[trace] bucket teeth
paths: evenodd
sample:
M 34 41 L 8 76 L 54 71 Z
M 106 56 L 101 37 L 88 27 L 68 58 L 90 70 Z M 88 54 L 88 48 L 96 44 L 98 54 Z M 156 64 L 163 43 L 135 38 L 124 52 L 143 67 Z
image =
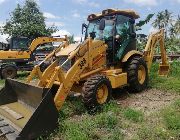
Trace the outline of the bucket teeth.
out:
M 9 140 L 14 140 L 18 137 L 17 133 L 18 134 L 16 130 L 14 128 L 4 121 L 4 119 L 0 118 L 0 130 L 2 133 L 0 135 L 0 139 L 3 138 L 7 138 Z

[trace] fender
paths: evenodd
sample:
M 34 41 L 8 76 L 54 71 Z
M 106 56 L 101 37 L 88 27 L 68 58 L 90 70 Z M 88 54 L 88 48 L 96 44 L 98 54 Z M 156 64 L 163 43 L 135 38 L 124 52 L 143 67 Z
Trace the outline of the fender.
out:
M 127 62 L 130 57 L 135 56 L 141 56 L 142 58 L 143 54 L 143 53 L 140 52 L 135 50 L 131 50 L 133 51 L 130 51 L 126 54 L 122 60 L 122 62 Z

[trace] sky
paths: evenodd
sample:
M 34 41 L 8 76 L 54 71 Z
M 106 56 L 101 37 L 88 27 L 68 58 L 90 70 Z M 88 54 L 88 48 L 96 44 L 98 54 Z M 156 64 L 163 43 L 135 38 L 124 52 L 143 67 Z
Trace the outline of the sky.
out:
M 173 12 L 173 15 L 176 16 L 180 13 L 180 0 L 35 0 L 38 4 L 41 10 L 46 18 L 46 22 L 47 26 L 50 26 L 54 24 L 58 27 L 59 31 L 55 34 L 58 35 L 63 35 L 65 34 L 70 35 L 74 35 L 76 40 L 78 40 L 81 36 L 81 26 L 83 22 L 87 23 L 86 19 L 89 14 L 94 13 L 98 13 L 105 9 L 109 8 L 122 9 L 132 9 L 136 11 L 140 16 L 139 20 L 143 20 L 150 13 L 156 13 L 163 10 L 167 9 L 171 12 Z M 22 5 L 22 3 L 23 5 L 25 0 L 0 0 L 0 26 L 4 24 L 6 20 L 10 18 L 10 12 L 14 10 L 18 3 Z M 149 33 L 154 30 L 151 25 L 151 22 L 147 25 L 143 26 L 143 30 L 139 32 L 146 34 L 150 34 Z M 6 35 L 0 35 L 0 41 L 8 36 Z

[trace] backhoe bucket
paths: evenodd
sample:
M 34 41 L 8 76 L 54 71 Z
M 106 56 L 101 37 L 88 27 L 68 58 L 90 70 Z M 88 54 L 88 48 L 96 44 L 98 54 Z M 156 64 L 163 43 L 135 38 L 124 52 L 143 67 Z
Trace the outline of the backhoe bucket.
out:
M 33 86 L 16 81 L 11 79 L 7 79 L 5 83 L 5 87 L 4 88 L 0 90 L 0 132 L 1 130 L 0 138 L 1 140 L 1 137 L 5 137 L 10 140 L 30 140 L 38 137 L 42 135 L 45 135 L 53 130 L 57 127 L 58 117 L 58 111 L 56 108 L 51 90 Z
M 169 72 L 170 66 L 168 65 L 160 65 L 159 68 L 159 75 L 162 76 L 167 76 Z

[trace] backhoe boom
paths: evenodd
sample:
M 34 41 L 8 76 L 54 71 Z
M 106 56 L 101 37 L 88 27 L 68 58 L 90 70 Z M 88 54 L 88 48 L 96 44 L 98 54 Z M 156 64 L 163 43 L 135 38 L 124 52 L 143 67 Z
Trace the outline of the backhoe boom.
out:
M 168 62 L 165 48 L 164 37 L 164 29 L 159 30 L 158 32 L 150 34 L 149 39 L 148 37 L 148 41 L 145 48 L 143 56 L 147 64 L 148 70 L 149 72 L 152 64 L 152 63 L 155 51 L 155 49 L 156 49 L 158 45 L 157 44 L 159 43 L 161 54 L 162 64 L 160 64 L 159 69 L 159 75 L 167 75 L 169 73 L 169 69 L 170 67 Z

